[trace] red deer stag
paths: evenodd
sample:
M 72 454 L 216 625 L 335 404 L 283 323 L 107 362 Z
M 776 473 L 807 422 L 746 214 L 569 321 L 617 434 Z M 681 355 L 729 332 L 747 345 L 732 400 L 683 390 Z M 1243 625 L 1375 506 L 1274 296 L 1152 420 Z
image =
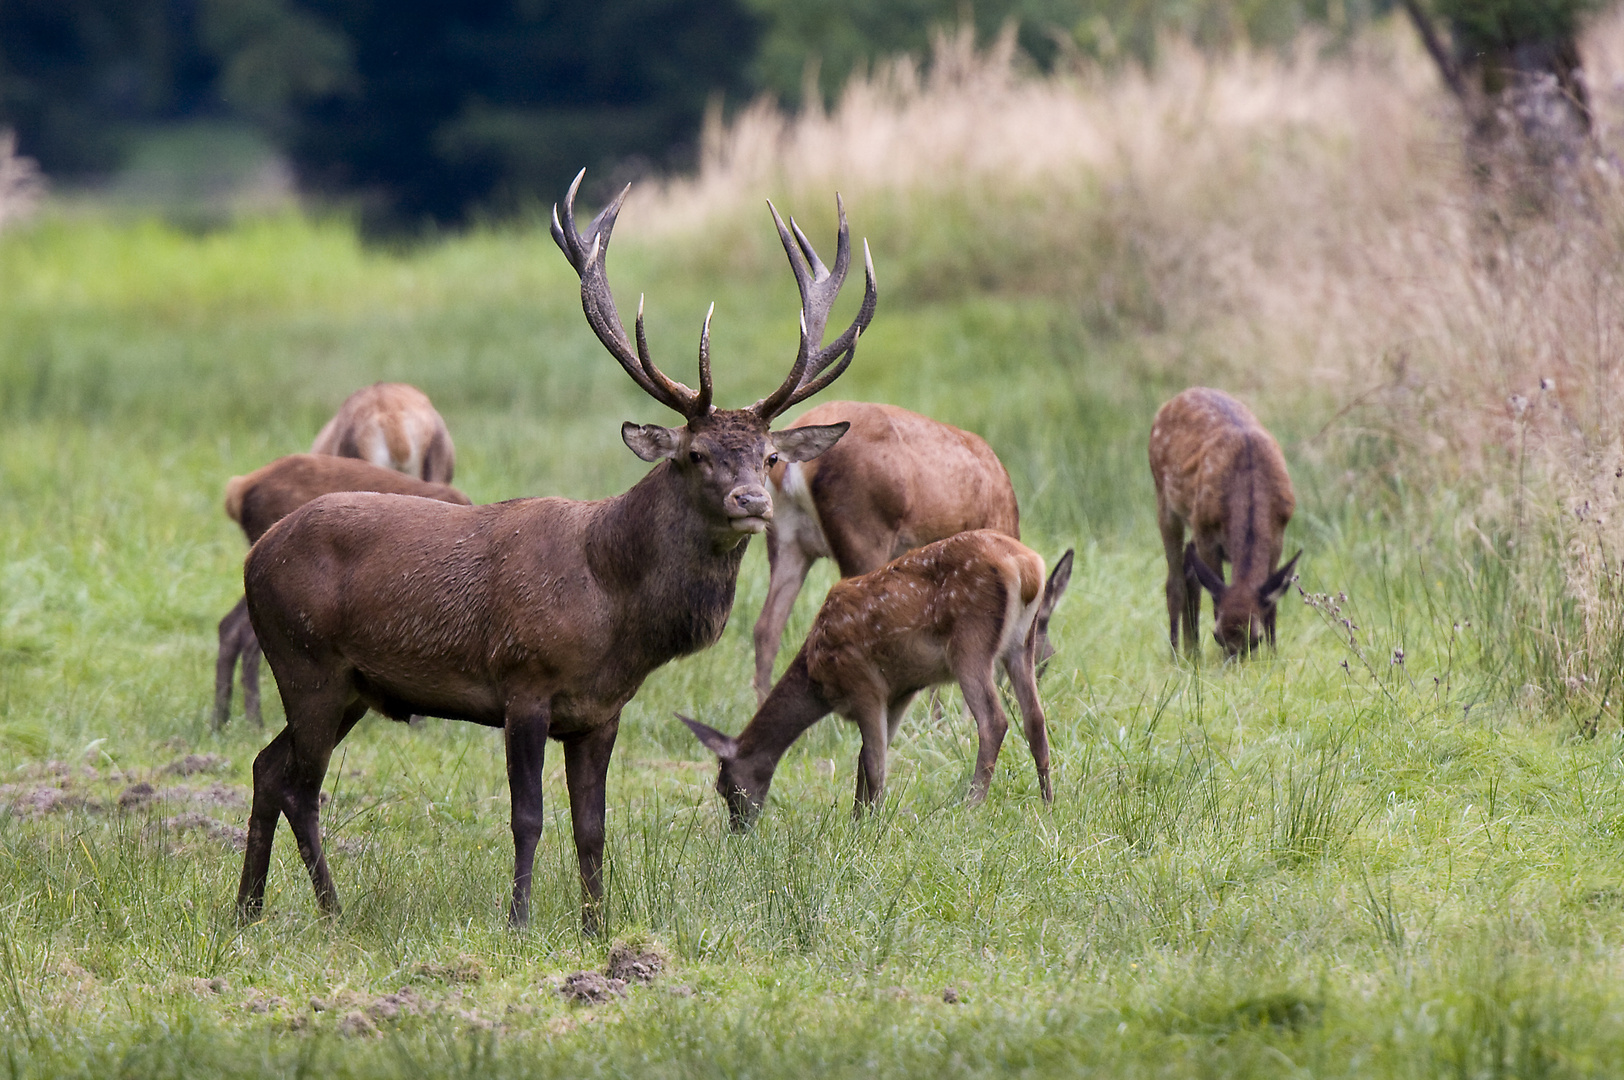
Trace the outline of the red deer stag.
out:
M 783 631 L 812 563 L 820 557 L 833 557 L 843 578 L 871 572 L 909 550 L 963 531 L 987 527 L 1019 540 L 1019 512 L 1008 473 L 986 442 L 976 435 L 892 405 L 837 401 L 817 405 L 791 426 L 849 423 L 850 431 L 824 455 L 805 463 L 782 462 L 772 469 L 775 515 L 766 535 L 770 574 L 767 598 L 753 632 L 756 657 L 755 686 L 759 703 L 767 697 Z
M 251 546 L 278 520 L 320 495 L 344 491 L 365 491 L 412 495 L 468 506 L 470 499 L 446 484 L 428 482 L 352 458 L 299 453 L 281 458 L 247 475 L 230 478 L 226 490 L 226 512 L 240 525 Z M 217 731 L 228 721 L 233 677 L 239 657 L 241 661 L 245 717 L 256 727 L 262 726 L 259 699 L 259 646 L 247 613 L 246 600 L 242 600 L 220 621 L 213 725 Z
M 437 483 L 449 483 L 454 475 L 455 449 L 443 419 L 423 392 L 408 384 L 379 382 L 354 392 L 320 431 L 312 447 L 311 453 L 361 459 L 375 465 Z
M 1074 553 L 1066 551 L 1045 584 L 1043 558 L 1002 532 L 975 529 L 908 552 L 878 570 L 835 583 L 798 654 L 741 734 L 734 739 L 687 717 L 680 718 L 721 761 L 717 787 L 727 803 L 733 828 L 742 829 L 762 807 L 780 758 L 806 729 L 832 711 L 857 724 L 863 741 L 857 770 L 854 817 L 876 806 L 884 794 L 887 749 L 914 696 L 923 689 L 956 680 L 975 719 L 980 745 L 968 797 L 972 804 L 984 800 L 1008 724 L 996 688 L 997 667 L 1004 667 L 1019 705 L 1044 800 L 1052 803 L 1048 739 L 1035 676 L 1036 665 L 1053 654 L 1046 631 L 1055 606 L 1069 583 Z
M 1254 650 L 1263 637 L 1274 648 L 1277 604 L 1290 584 L 1301 551 L 1276 570 L 1283 548 L 1283 535 L 1296 503 L 1280 446 L 1243 404 L 1221 391 L 1192 387 L 1162 405 L 1155 418 L 1149 444 L 1149 459 L 1157 493 L 1158 521 L 1168 565 L 1166 592 L 1172 649 L 1178 653 L 1182 615 L 1185 649 L 1192 657 L 1199 654 L 1198 636 L 1200 587 L 1210 590 L 1214 601 L 1215 637 L 1230 656 Z M 1226 585 L 1221 575 L 1225 560 L 1232 565 L 1231 581 Z M 1189 528 L 1194 540 L 1185 547 L 1185 529 Z
M 504 729 L 515 853 L 510 923 L 528 922 L 533 861 L 543 822 L 543 756 L 548 737 L 561 741 L 587 931 L 595 931 L 602 889 L 606 778 L 622 709 L 654 668 L 715 643 L 729 615 L 748 536 L 764 531 L 773 510 L 765 479 L 775 461 L 812 459 L 844 434 L 845 425 L 770 431 L 770 420 L 843 374 L 877 306 L 874 273 L 865 248 L 865 295 L 855 321 L 827 347 L 821 345 L 827 318 L 851 260 L 848 230 L 841 204 L 834 268 L 826 268 L 799 229 L 775 219 L 802 294 L 800 347 L 784 384 L 744 410 L 713 409 L 707 320 L 700 336 L 698 390 L 669 379 L 652 361 L 639 315 L 634 346 L 617 314 L 605 272 L 607 248 L 625 190 L 581 232 L 573 220 L 579 174 L 552 223 L 553 236 L 579 274 L 585 318 L 611 355 L 650 397 L 686 418 L 678 428 L 624 423 L 622 439 L 654 469 L 623 495 L 592 502 L 540 497 L 471 508 L 377 494 L 328 495 L 311 502 L 271 529 L 251 550 L 245 573 L 249 611 L 286 706 L 287 726 L 258 756 L 238 910 L 245 919 L 261 912 L 274 830 L 286 815 L 324 911 L 335 914 L 340 906 L 322 849 L 318 820 L 319 791 L 333 750 L 370 707 L 396 720 L 418 713 Z

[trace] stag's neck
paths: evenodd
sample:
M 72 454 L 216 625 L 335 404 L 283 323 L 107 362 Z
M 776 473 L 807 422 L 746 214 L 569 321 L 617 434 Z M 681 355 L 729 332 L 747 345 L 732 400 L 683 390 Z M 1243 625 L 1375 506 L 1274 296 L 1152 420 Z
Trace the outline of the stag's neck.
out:
M 736 759 L 766 766 L 768 772 L 775 771 L 777 763 L 792 744 L 811 726 L 831 711 L 831 707 L 809 675 L 804 645 L 783 676 L 773 688 L 749 723 L 736 739 Z
M 615 599 L 628 648 L 641 648 L 650 667 L 709 646 L 720 637 L 732 607 L 738 573 L 749 537 L 720 530 L 694 506 L 688 489 L 669 462 L 662 462 L 626 493 L 600 503 L 587 530 L 587 556 L 594 575 Z
M 1225 507 L 1225 552 L 1232 566 L 1230 584 L 1257 585 L 1268 576 L 1279 553 L 1273 550 L 1277 529 L 1273 478 L 1267 467 L 1268 456 L 1257 435 L 1248 435 L 1236 456 Z

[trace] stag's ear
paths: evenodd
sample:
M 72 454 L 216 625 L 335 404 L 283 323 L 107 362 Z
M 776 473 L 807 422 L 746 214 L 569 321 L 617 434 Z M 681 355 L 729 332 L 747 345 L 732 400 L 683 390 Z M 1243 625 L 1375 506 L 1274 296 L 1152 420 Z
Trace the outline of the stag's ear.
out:
M 1074 556 L 1074 549 L 1068 549 L 1056 564 L 1047 581 L 1039 611 L 1039 619 L 1046 619 L 1050 617 L 1059 601 L 1067 589 L 1072 575 Z
M 656 425 L 639 425 L 627 422 L 622 425 L 622 437 L 628 447 L 644 461 L 654 462 L 673 457 L 680 451 L 683 428 L 669 428 Z
M 789 462 L 803 462 L 817 457 L 834 445 L 850 426 L 849 421 L 834 424 L 798 427 L 772 432 L 770 436 L 781 457 Z
M 1192 543 L 1187 546 L 1185 553 L 1185 568 L 1187 573 L 1194 573 L 1201 586 L 1208 590 L 1216 600 L 1221 600 L 1226 590 L 1226 586 L 1221 577 L 1208 566 L 1196 552 L 1194 544 Z
M 1302 553 L 1301 548 L 1290 560 L 1267 579 L 1259 589 L 1260 601 L 1266 607 L 1274 607 L 1288 590 L 1294 575 L 1294 568 Z
M 687 726 L 703 745 L 717 755 L 719 759 L 729 759 L 735 756 L 737 743 L 735 739 L 686 716 L 675 714 Z

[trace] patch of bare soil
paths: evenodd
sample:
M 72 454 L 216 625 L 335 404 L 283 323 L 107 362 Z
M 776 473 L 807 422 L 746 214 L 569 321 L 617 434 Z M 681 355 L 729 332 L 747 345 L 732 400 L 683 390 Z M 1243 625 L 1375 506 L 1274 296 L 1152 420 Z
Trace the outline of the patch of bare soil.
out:
M 213 773 L 222 771 L 230 767 L 230 760 L 215 754 L 188 754 L 169 763 L 160 770 L 161 775 L 190 776 L 200 772 Z
M 424 962 L 417 967 L 417 974 L 422 977 L 453 983 L 477 983 L 481 981 L 483 974 L 482 966 L 477 959 L 463 954 L 452 962 Z
M 627 983 L 624 979 L 612 978 L 598 972 L 580 971 L 565 977 L 557 991 L 574 1005 L 601 1004 L 625 995 Z
M 629 983 L 650 983 L 664 971 L 668 961 L 662 952 L 650 946 L 635 946 L 623 943 L 618 943 L 612 947 L 604 973 L 612 980 L 619 980 Z
M 199 811 L 190 811 L 164 819 L 164 827 L 177 832 L 187 832 L 201 829 L 209 838 L 227 843 L 239 851 L 245 850 L 247 833 L 246 829 L 223 822 Z
M 78 809 L 99 810 L 101 804 L 65 786 L 0 785 L 0 803 L 16 815 L 38 818 L 49 814 Z

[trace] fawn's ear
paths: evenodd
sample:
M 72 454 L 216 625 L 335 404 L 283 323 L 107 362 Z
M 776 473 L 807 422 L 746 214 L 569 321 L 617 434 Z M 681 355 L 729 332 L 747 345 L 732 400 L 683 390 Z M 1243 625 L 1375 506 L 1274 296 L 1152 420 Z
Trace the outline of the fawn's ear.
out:
M 1303 552 L 1301 548 L 1290 560 L 1267 579 L 1259 589 L 1260 601 L 1266 607 L 1274 607 L 1286 593 L 1294 577 L 1294 568 Z
M 730 759 L 735 755 L 737 743 L 735 739 L 686 716 L 675 714 L 685 724 L 702 744 L 722 759 Z
M 1068 549 L 1057 562 L 1049 577 L 1045 586 L 1039 610 L 1039 619 L 1046 619 L 1051 616 L 1060 599 L 1068 588 L 1072 573 L 1074 558 L 1074 549 Z
M 622 439 L 643 461 L 654 462 L 673 457 L 681 450 L 683 428 L 669 428 L 658 425 L 641 425 L 627 422 L 622 425 Z
M 794 427 L 771 433 L 770 437 L 778 452 L 784 460 L 792 462 L 803 462 L 817 457 L 834 445 L 850 426 L 849 421 L 834 424 Z
M 1186 573 L 1194 573 L 1201 586 L 1208 590 L 1216 600 L 1221 600 L 1227 588 L 1221 577 L 1203 561 L 1196 552 L 1194 544 L 1192 543 L 1186 546 L 1185 557 Z

